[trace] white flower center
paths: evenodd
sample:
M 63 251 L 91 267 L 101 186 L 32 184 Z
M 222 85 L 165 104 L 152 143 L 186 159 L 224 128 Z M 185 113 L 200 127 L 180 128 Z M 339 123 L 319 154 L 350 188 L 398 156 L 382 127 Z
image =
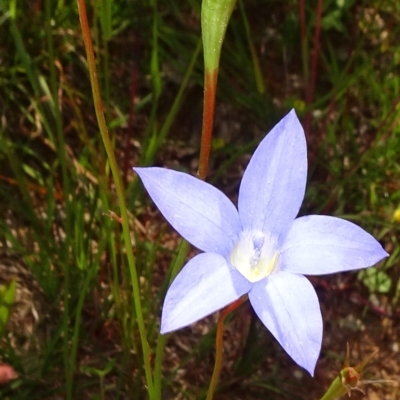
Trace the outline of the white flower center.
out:
M 243 231 L 229 256 L 230 263 L 248 280 L 253 283 L 258 281 L 272 274 L 276 268 L 278 256 L 277 245 L 277 239 L 268 233 L 264 233 L 260 231 Z

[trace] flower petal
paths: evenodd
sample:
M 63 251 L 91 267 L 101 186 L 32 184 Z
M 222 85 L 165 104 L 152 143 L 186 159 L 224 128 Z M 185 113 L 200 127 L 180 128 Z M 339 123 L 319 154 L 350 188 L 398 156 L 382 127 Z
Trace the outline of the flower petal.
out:
M 388 256 L 380 244 L 368 233 L 358 226 L 344 219 L 328 216 L 311 215 L 296 219 L 291 226 L 284 241 L 279 258 L 282 269 L 292 272 L 313 275 L 318 275 L 364 268 L 368 267 Z
M 256 230 L 267 231 L 278 236 L 297 215 L 304 197 L 307 171 L 307 162 L 306 143 L 303 129 L 293 109 L 292 111 L 279 122 L 262 141 L 254 153 L 244 174 L 240 188 L 238 205 L 240 218 L 244 230 Z
M 227 256 L 235 244 L 240 228 L 240 223 L 237 211 L 232 202 L 220 191 L 211 185 L 185 173 L 155 167 L 153 168 L 134 168 L 140 177 L 150 196 L 163 215 L 174 228 L 189 242 L 201 250 L 208 252 L 214 252 Z
M 214 253 L 202 253 L 191 259 L 184 267 L 173 282 L 168 290 L 163 306 L 161 322 L 161 333 L 164 334 L 173 331 L 191 324 L 209 315 L 233 302 L 249 291 L 251 287 L 251 283 L 244 278 L 240 273 L 230 267 L 225 259 L 221 255 Z
M 314 289 L 309 281 L 301 275 L 284 272 L 279 272 L 255 284 L 249 293 L 249 299 L 257 315 L 295 362 L 304 368 L 312 375 L 320 352 L 322 337 L 322 319 L 317 296 Z

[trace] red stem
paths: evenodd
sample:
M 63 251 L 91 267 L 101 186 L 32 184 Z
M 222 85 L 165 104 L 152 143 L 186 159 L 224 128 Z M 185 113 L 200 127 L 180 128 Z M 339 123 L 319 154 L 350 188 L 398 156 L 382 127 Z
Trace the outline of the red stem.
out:
M 306 50 L 307 40 L 306 32 L 305 11 L 305 5 L 304 0 L 299 0 L 299 9 L 300 29 L 301 41 L 302 51 L 302 55 L 305 59 L 309 55 L 304 53 L 306 53 L 305 48 Z M 306 83 L 305 88 L 305 98 L 307 98 L 307 94 L 308 74 L 307 66 L 309 61 L 304 59 L 303 62 L 303 77 Z
M 209 161 L 211 146 L 213 123 L 214 119 L 215 103 L 218 74 L 218 67 L 212 71 L 206 70 L 205 73 L 204 94 L 203 113 L 203 119 L 201 143 L 200 157 L 199 164 L 198 175 L 200 179 L 205 180 L 207 172 Z
M 314 48 L 312 56 L 311 69 L 311 74 L 306 100 L 306 105 L 309 106 L 313 102 L 314 96 L 315 86 L 317 71 L 317 67 L 318 59 L 320 44 L 320 37 L 321 25 L 323 6 L 323 0 L 318 0 L 316 15 L 316 22 L 314 36 Z M 307 138 L 310 132 L 312 116 L 311 111 L 308 111 L 305 119 L 304 128 Z
M 206 400 L 212 400 L 219 378 L 222 366 L 223 344 L 224 321 L 229 314 L 237 308 L 243 303 L 247 300 L 247 296 L 243 296 L 223 309 L 220 313 L 217 325 L 216 340 L 216 351 L 214 369 L 210 384 L 208 391 Z

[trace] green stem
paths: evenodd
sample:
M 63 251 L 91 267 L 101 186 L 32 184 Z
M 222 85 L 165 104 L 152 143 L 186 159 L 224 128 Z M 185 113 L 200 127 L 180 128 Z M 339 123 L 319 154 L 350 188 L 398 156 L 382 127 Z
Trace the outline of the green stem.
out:
M 109 41 L 105 38 L 103 33 L 103 54 L 104 52 L 103 61 L 103 78 L 104 96 L 106 120 L 109 121 L 110 119 L 110 82 L 109 75 L 110 77 L 109 66 Z
M 160 129 L 157 147 L 160 147 L 163 143 L 176 117 L 184 99 L 184 94 L 188 86 L 190 79 L 192 76 L 199 55 L 201 50 L 201 39 L 199 38 L 194 51 L 188 65 L 185 69 L 185 74 L 183 78 L 178 91 L 175 97 L 171 107 L 161 129 Z
M 332 383 L 328 390 L 323 396 L 320 400 L 333 400 L 338 398 L 341 396 L 345 395 L 347 392 L 346 388 L 345 388 L 341 382 L 340 377 L 337 377 Z
M 250 25 L 248 21 L 247 16 L 244 9 L 243 0 L 239 0 L 238 3 L 242 16 L 244 26 L 248 43 L 249 49 L 251 55 L 256 84 L 258 92 L 262 95 L 265 91 L 265 87 L 258 56 L 253 42 L 251 36 L 251 32 Z
M 88 64 L 96 115 L 101 135 L 106 151 L 114 181 L 116 191 L 122 220 L 123 236 L 127 255 L 133 290 L 133 298 L 143 354 L 143 360 L 146 378 L 146 383 L 148 392 L 150 399 L 154 399 L 154 391 L 151 366 L 150 365 L 150 352 L 146 336 L 141 303 L 138 277 L 131 243 L 127 210 L 125 204 L 125 196 L 121 178 L 111 142 L 103 112 L 102 104 L 96 69 L 94 54 L 90 33 L 87 17 L 86 9 L 84 0 L 77 0 L 81 26 Z
M 93 277 L 93 271 L 86 271 L 86 275 L 84 279 L 83 283 L 80 289 L 80 293 L 75 313 L 75 321 L 72 335 L 71 344 L 68 348 L 70 352 L 68 356 L 70 360 L 70 365 L 69 367 L 71 371 L 70 382 L 70 387 L 68 391 L 72 399 L 72 383 L 73 373 L 75 368 L 75 364 L 77 355 L 79 339 L 79 335 L 81 324 L 82 312 L 86 295 L 88 291 L 89 285 Z
M 99 13 L 101 29 L 101 39 L 103 43 L 102 75 L 101 80 L 103 84 L 103 93 L 104 97 L 106 121 L 110 121 L 110 84 L 109 61 L 109 42 L 111 38 L 112 32 L 112 0 L 101 0 Z

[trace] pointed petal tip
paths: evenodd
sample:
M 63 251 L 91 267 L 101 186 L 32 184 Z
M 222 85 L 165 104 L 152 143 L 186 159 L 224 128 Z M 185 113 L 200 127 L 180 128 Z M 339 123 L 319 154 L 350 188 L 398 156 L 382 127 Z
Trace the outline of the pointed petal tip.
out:
M 172 329 L 168 329 L 168 328 L 163 321 L 161 321 L 160 334 L 165 335 L 172 332 L 174 330 Z
M 165 335 L 170 334 L 181 329 L 187 328 L 188 327 L 197 322 L 198 321 L 193 321 L 192 323 L 186 324 L 177 324 L 176 321 L 172 321 L 167 318 L 163 316 L 162 316 L 161 320 L 160 333 L 161 335 Z
M 146 171 L 146 170 L 150 170 L 153 168 L 149 167 L 132 167 L 133 171 L 139 176 L 141 180 L 147 176 Z M 158 171 L 152 171 L 151 172 L 155 173 Z
M 309 363 L 307 365 L 301 366 L 312 376 L 310 377 L 314 377 L 316 365 L 317 360 L 314 361 L 316 362 Z
M 296 111 L 294 108 L 292 108 L 287 115 L 293 117 L 291 118 L 295 118 L 298 119 Z
M 380 261 L 385 258 L 389 257 L 390 255 L 389 253 L 385 251 L 383 247 L 382 248 L 381 250 L 382 258 Z
M 382 247 L 382 250 L 378 252 L 377 253 L 377 260 L 373 265 L 372 263 L 371 267 L 383 261 L 387 258 L 390 257 L 390 253 L 389 255 Z
M 150 167 L 140 168 L 134 167 L 134 171 L 138 174 L 145 188 L 155 204 L 166 219 L 178 233 L 198 249 L 209 252 L 215 252 L 226 256 L 233 246 L 240 228 L 240 222 L 237 210 L 231 201 L 217 188 L 189 174 L 169 169 L 157 167 Z
M 196 322 L 197 321 L 194 321 L 187 323 L 187 321 L 182 323 L 179 319 L 167 312 L 165 312 L 164 308 L 163 308 L 161 317 L 160 334 L 165 335 L 172 333 L 180 329 L 182 329 Z
M 168 289 L 164 302 L 161 319 L 161 333 L 164 334 L 186 327 L 210 315 L 235 301 L 243 295 L 249 292 L 251 285 L 239 272 L 231 270 L 224 257 L 215 253 L 202 253 L 189 260 L 188 262 L 179 273 Z
M 293 222 L 287 235 L 281 253 L 281 261 L 286 270 L 296 273 L 311 275 L 320 275 L 369 268 L 389 256 L 382 246 L 373 236 L 357 225 L 349 221 L 337 217 L 318 215 L 311 215 L 298 218 Z
M 271 332 L 291 358 L 301 367 L 313 375 L 321 349 L 323 325 L 318 299 L 314 289 L 310 282 L 304 276 L 285 272 L 280 272 L 270 276 L 266 281 L 255 284 L 249 294 L 249 300 L 255 312 L 267 328 Z
M 255 151 L 244 173 L 239 191 L 238 207 L 243 229 L 267 231 L 279 236 L 294 219 L 298 213 L 304 197 L 307 175 L 307 153 L 306 140 L 303 128 L 293 109 L 278 122 L 263 139 Z
M 295 109 L 293 107 L 286 115 L 286 116 L 282 118 L 286 123 L 289 122 L 295 123 L 299 125 L 297 128 L 301 128 L 299 129 L 304 133 L 303 127 L 302 126 L 298 117 Z
M 133 171 L 141 178 L 146 178 L 146 177 L 151 175 L 152 174 L 157 174 L 158 170 L 162 169 L 161 168 L 153 167 L 140 167 L 134 166 L 136 167 L 132 167 Z
M 319 352 L 314 354 L 310 355 L 306 358 L 294 360 L 299 366 L 303 368 L 313 377 L 314 377 L 315 370 L 316 366 L 319 356 Z

